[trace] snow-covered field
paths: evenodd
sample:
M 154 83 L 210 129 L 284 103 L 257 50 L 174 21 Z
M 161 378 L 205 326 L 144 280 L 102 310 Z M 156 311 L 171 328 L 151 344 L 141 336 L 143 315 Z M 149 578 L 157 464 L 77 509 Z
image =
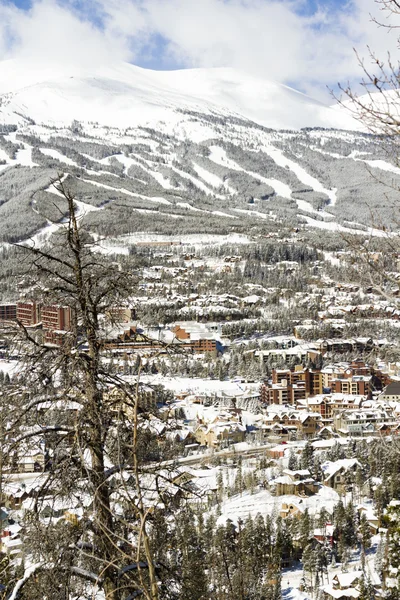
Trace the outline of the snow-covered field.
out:
M 127 254 L 129 251 L 129 246 L 133 244 L 139 243 L 143 244 L 148 243 L 167 243 L 186 245 L 199 248 L 205 245 L 240 244 L 247 244 L 253 242 L 248 236 L 239 234 L 220 235 L 216 234 L 207 234 L 201 235 L 193 234 L 170 236 L 153 233 L 135 233 L 105 240 L 99 241 L 99 248 L 106 252 Z
M 269 491 L 265 490 L 259 491 L 253 494 L 247 491 L 240 495 L 235 496 L 226 500 L 221 507 L 221 515 L 218 520 L 219 523 L 223 523 L 228 519 L 236 522 L 240 519 L 244 521 L 250 515 L 253 519 L 258 513 L 265 517 L 268 515 L 276 517 L 278 516 L 283 503 L 290 504 L 299 507 L 303 513 L 306 508 L 311 515 L 317 515 L 323 505 L 330 513 L 339 500 L 339 495 L 333 490 L 323 485 L 316 495 L 305 498 L 300 498 L 297 496 L 273 496 Z

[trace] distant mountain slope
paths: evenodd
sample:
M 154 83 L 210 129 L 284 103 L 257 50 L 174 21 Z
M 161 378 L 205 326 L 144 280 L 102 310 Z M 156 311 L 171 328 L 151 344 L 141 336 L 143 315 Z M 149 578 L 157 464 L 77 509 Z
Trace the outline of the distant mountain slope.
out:
M 212 114 L 235 115 L 274 129 L 298 129 L 304 127 L 320 127 L 350 129 L 357 128 L 357 124 L 348 116 L 286 86 L 254 77 L 229 68 L 211 69 L 198 69 L 164 72 L 147 70 L 128 64 L 122 64 L 115 67 L 97 68 L 90 73 L 75 69 L 66 69 L 55 70 L 29 66 L 14 60 L 0 62 L 0 122 L 15 122 L 16 117 L 24 115 L 40 123 L 68 124 L 74 119 L 85 122 L 95 121 L 103 125 L 126 127 L 141 125 L 154 125 L 161 120 L 173 124 L 180 120 L 178 110 L 188 110 Z
M 125 248 L 138 232 L 167 235 L 188 234 L 258 235 L 308 229 L 342 232 L 367 232 L 382 236 L 384 227 L 394 228 L 393 209 L 400 183 L 400 171 L 382 149 L 381 140 L 365 133 L 345 130 L 348 113 L 327 107 L 285 86 L 258 80 L 230 69 L 194 70 L 171 72 L 152 72 L 128 65 L 101 69 L 89 74 L 76 70 L 28 69 L 19 62 L 0 62 L 0 243 L 24 240 L 32 236 L 37 244 L 61 226 L 65 204 L 49 186 L 50 179 L 60 173 L 68 174 L 68 185 L 75 195 L 81 217 L 94 234 L 108 237 L 112 247 Z

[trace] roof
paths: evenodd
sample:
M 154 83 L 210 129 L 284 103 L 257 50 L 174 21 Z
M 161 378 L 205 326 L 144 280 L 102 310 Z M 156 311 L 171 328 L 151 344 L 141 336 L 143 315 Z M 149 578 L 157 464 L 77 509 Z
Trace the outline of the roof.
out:
M 362 571 L 356 571 L 352 572 L 344 573 L 339 572 L 335 574 L 334 578 L 337 578 L 338 582 L 341 587 L 350 587 L 358 578 L 362 576 Z
M 275 484 L 293 485 L 295 484 L 289 476 L 285 475 L 278 477 L 272 482 Z
M 327 524 L 324 529 L 322 528 L 315 528 L 314 531 L 314 536 L 323 537 L 328 536 L 326 537 L 333 536 L 334 530 L 334 526 L 330 524 Z
M 394 381 L 388 385 L 383 393 L 383 396 L 400 396 L 400 381 Z
M 319 420 L 321 419 L 321 415 L 318 413 L 306 413 L 300 415 L 300 419 L 301 423 L 303 423 L 309 418 L 313 419 L 314 420 Z
M 356 466 L 360 466 L 359 460 L 355 459 L 342 459 L 332 462 L 327 462 L 322 465 L 322 469 L 324 473 L 325 480 L 329 479 L 342 469 L 346 471 Z
M 310 472 L 309 469 L 294 470 L 286 469 L 282 472 L 287 475 L 292 476 L 298 475 L 302 477 L 308 477 L 310 476 Z

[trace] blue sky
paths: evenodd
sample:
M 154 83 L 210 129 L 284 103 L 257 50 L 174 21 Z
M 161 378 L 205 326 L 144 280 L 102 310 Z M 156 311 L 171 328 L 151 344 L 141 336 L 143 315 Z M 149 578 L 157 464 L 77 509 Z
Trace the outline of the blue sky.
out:
M 370 11 L 378 13 L 374 0 L 0 0 L 0 59 L 15 57 L 31 58 L 35 61 L 86 64 L 103 64 L 125 60 L 146 68 L 165 69 L 200 67 L 232 67 L 256 76 L 270 79 L 293 86 L 322 100 L 328 98 L 327 87 L 334 87 L 338 82 L 357 81 L 361 75 L 353 50 L 355 46 L 363 56 L 368 44 L 380 53 L 390 50 L 398 55 L 396 39 L 376 27 L 370 20 Z
M 301 6 L 296 10 L 301 14 L 305 14 L 309 15 L 314 13 L 318 11 L 321 7 L 326 8 L 332 10 L 337 10 L 342 8 L 348 4 L 348 0 L 305 0 L 302 6 Z
M 12 2 L 16 7 L 24 9 L 29 9 L 31 6 L 32 5 L 31 0 L 16 0 Z
M 309 14 L 315 12 L 320 7 L 331 7 L 335 8 L 342 7 L 348 4 L 348 0 L 304 0 L 303 5 L 298 8 L 298 12 L 305 14 Z M 28 9 L 32 6 L 32 0 L 9 0 L 9 4 L 14 4 L 17 8 Z M 84 4 L 84 0 L 80 0 L 79 4 Z M 60 2 L 61 6 L 64 2 Z

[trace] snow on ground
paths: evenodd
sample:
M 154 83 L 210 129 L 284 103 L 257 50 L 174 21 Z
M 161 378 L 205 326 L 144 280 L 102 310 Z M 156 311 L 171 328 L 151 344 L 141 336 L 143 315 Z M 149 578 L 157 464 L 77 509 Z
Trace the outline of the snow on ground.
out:
M 125 169 L 124 170 L 126 174 L 131 166 L 138 166 L 146 172 L 152 177 L 165 189 L 173 189 L 173 187 L 170 183 L 168 179 L 166 178 L 160 173 L 149 168 L 144 166 L 142 161 L 140 161 L 136 158 L 131 157 L 121 153 L 98 161 L 100 163 L 106 164 L 110 164 L 111 159 L 114 158 L 124 165 Z M 92 160 L 96 160 L 91 157 L 87 156 Z
M 0 94 L 8 94 L 8 106 L 0 109 L 0 121 L 8 121 L 13 118 L 13 114 L 22 112 L 39 123 L 49 122 L 49 116 L 55 124 L 68 125 L 75 119 L 95 127 L 95 123 L 123 129 L 139 125 L 163 126 L 170 131 L 184 123 L 187 128 L 186 135 L 194 129 L 200 136 L 199 125 L 185 111 L 189 110 L 209 114 L 240 116 L 268 127 L 279 129 L 298 129 L 305 126 L 359 129 L 359 125 L 347 112 L 335 110 L 289 87 L 230 68 L 188 69 L 173 71 L 154 71 L 140 68 L 127 63 L 117 63 L 113 65 L 100 64 L 94 69 L 81 66 L 64 65 L 60 68 L 45 67 L 20 60 L 13 59 L 0 62 Z M 204 131 L 204 137 L 209 140 L 209 131 Z
M 326 194 L 330 199 L 330 204 L 335 205 L 337 199 L 336 195 L 337 189 L 327 189 L 315 178 L 309 174 L 306 170 L 297 163 L 287 158 L 281 150 L 271 145 L 263 146 L 262 150 L 268 154 L 274 160 L 276 164 L 282 167 L 289 167 L 295 174 L 300 181 L 315 190 L 314 191 Z
M 323 217 L 324 218 L 334 218 L 334 215 L 331 214 L 324 211 L 319 211 L 314 208 L 309 202 L 303 200 L 295 199 L 296 202 L 299 209 L 310 213 L 316 214 Z
M 44 154 L 51 157 L 56 159 L 68 165 L 73 166 L 80 168 L 80 167 L 77 163 L 56 150 L 47 148 L 42 148 L 42 147 L 38 149 Z
M 165 377 L 161 375 L 147 375 L 142 377 L 143 381 L 153 385 L 160 384 L 176 393 L 187 392 L 191 394 L 206 393 L 213 394 L 219 392 L 234 396 L 244 394 L 246 390 L 254 389 L 254 391 L 259 391 L 259 384 L 243 384 L 233 381 L 223 381 L 198 378 L 174 377 Z
M 191 234 L 171 236 L 158 234 L 156 233 L 138 232 L 133 234 L 129 234 L 103 240 L 98 244 L 106 251 L 111 251 L 124 254 L 128 253 L 129 245 L 134 245 L 138 243 L 147 243 L 162 242 L 180 245 L 189 245 L 195 247 L 201 247 L 205 245 L 242 244 L 248 244 L 253 242 L 248 236 L 234 233 L 226 235 L 210 234 Z
M 317 514 L 323 505 L 331 514 L 334 507 L 338 502 L 341 497 L 333 490 L 323 485 L 317 494 L 306 498 L 302 498 L 292 495 L 278 496 L 274 496 L 267 490 L 262 490 L 252 494 L 248 491 L 244 492 L 240 495 L 236 495 L 224 501 L 221 506 L 221 514 L 218 519 L 218 524 L 223 524 L 229 519 L 236 523 L 240 519 L 244 521 L 250 515 L 253 519 L 258 513 L 265 517 L 266 515 L 278 516 L 283 503 L 295 505 L 303 511 L 307 508 L 312 516 Z
M 32 161 L 32 146 L 23 142 L 19 141 L 16 136 L 17 136 L 17 132 L 13 132 L 4 136 L 4 139 L 16 144 L 22 145 L 24 148 L 17 151 L 15 160 L 10 160 L 7 156 L 8 165 L 19 165 L 31 167 L 38 166 L 37 164 Z M 1 107 L 0 112 L 1 114 Z
M 218 188 L 222 185 L 230 194 L 235 194 L 237 193 L 235 189 L 222 179 L 216 175 L 210 172 L 193 162 L 192 165 L 194 169 L 198 174 L 201 178 L 214 187 Z
M 184 470 L 188 471 L 195 477 L 194 481 L 197 488 L 203 492 L 212 489 L 216 489 L 218 472 L 221 471 L 221 467 L 214 467 L 212 468 L 203 469 L 201 468 L 188 468 Z M 224 479 L 225 485 L 230 483 L 231 480 L 233 480 L 237 470 L 230 468 L 226 470 L 226 475 Z M 230 476 L 230 480 L 228 482 L 226 476 Z
M 84 171 L 89 175 L 97 177 L 100 175 L 104 175 L 114 177 L 119 179 L 120 177 L 118 174 L 107 171 L 101 170 L 97 171 L 85 168 Z M 143 182 L 141 183 L 145 183 L 147 182 Z
M 0 359 L 0 372 L 7 373 L 11 376 L 18 373 L 21 367 L 20 363 L 19 362 L 14 360 L 10 360 Z
M 210 185 L 217 188 L 224 184 L 223 180 L 219 177 L 210 172 L 193 162 L 192 165 L 194 169 L 200 177 Z
M 47 222 L 49 223 L 42 228 L 34 235 L 26 240 L 24 241 L 30 246 L 37 247 L 41 247 L 51 236 L 53 234 L 57 231 L 63 226 L 62 223 L 53 223 Z
M 282 585 L 282 600 L 312 600 L 310 596 L 305 593 L 299 591 L 298 589 L 290 587 L 285 588 L 283 584 Z
M 213 214 L 217 216 L 220 216 L 229 218 L 233 219 L 237 219 L 238 217 L 235 216 L 230 214 L 225 213 L 221 211 L 212 211 L 212 215 Z
M 232 170 L 243 171 L 243 169 L 234 161 L 228 158 L 227 154 L 225 150 L 218 146 L 213 145 L 209 147 L 210 152 L 209 159 L 218 164 Z
M 273 188 L 276 194 L 282 197 L 290 199 L 291 197 L 291 190 L 288 185 L 276 179 L 264 177 L 257 173 L 250 171 L 244 169 L 234 161 L 228 158 L 226 151 L 218 146 L 210 146 L 210 153 L 209 158 L 214 162 L 227 168 L 246 173 L 255 179 L 268 185 Z
M 282 600 L 312 600 L 311 595 L 298 591 L 303 577 L 303 572 L 301 563 L 297 563 L 290 569 L 284 569 L 282 572 Z M 372 537 L 371 542 L 371 548 L 366 551 L 366 572 L 371 581 L 378 581 L 379 577 L 376 572 L 374 566 L 375 556 L 380 540 L 379 534 Z M 335 575 L 340 575 L 342 578 L 347 576 L 343 571 L 341 562 L 333 566 L 328 564 L 328 573 L 320 583 L 320 587 L 331 584 L 332 580 Z M 351 550 L 347 568 L 347 572 L 349 576 L 356 571 L 361 571 L 361 559 L 359 550 Z
M 385 161 L 381 160 L 365 160 L 362 162 L 364 162 L 371 167 L 380 169 L 385 171 L 392 172 L 398 174 L 400 174 L 400 168 L 396 167 L 389 163 Z
M 165 189 L 169 190 L 174 188 L 171 184 L 169 180 L 170 179 L 165 178 L 162 174 L 156 171 L 152 171 L 148 170 L 148 173 Z
M 3 160 L 7 162 L 10 160 L 6 152 L 0 148 L 0 161 L 4 161 Z
M 34 235 L 26 240 L 25 243 L 27 243 L 31 246 L 39 247 L 43 245 L 51 236 L 53 234 L 61 228 L 66 226 L 67 221 L 65 218 L 54 224 L 48 220 L 46 225 L 42 228 Z M 81 201 L 74 200 L 74 204 L 76 205 L 77 209 L 75 213 L 78 219 L 84 216 L 88 213 L 94 211 L 102 210 L 102 207 L 97 207 Z M 57 189 L 55 185 L 51 184 L 45 191 L 59 196 L 64 199 L 63 194 Z M 63 180 L 67 177 L 64 175 Z
M 83 216 L 90 212 L 101 210 L 104 207 L 97 207 L 87 203 L 74 199 L 74 204 L 77 208 L 76 215 L 78 218 Z M 57 184 L 52 184 L 43 191 L 51 193 L 65 199 L 64 195 L 63 195 L 59 189 L 57 189 Z M 49 221 L 49 225 L 56 225 L 57 229 L 61 224 L 51 224 Z M 62 182 L 68 177 L 64 175 Z M 40 233 L 39 231 L 37 235 Z
M 330 222 L 320 221 L 304 215 L 301 217 L 306 220 L 308 224 L 313 227 L 339 232 L 350 234 L 353 234 L 365 236 L 382 237 L 387 237 L 388 233 L 379 229 L 371 228 L 366 229 L 368 230 L 354 229 L 349 227 L 345 227 L 335 222 Z
M 111 186 L 92 180 L 88 180 L 82 179 L 83 182 L 87 183 L 96 187 L 99 187 L 110 191 L 119 192 L 126 195 L 133 197 L 138 197 L 138 194 L 136 194 L 130 191 L 123 188 L 118 188 Z
M 325 261 L 327 261 L 331 263 L 332 265 L 336 266 L 340 266 L 341 262 L 339 258 L 332 252 L 325 251 L 323 252 Z
M 140 166 L 143 168 L 139 163 L 137 160 L 127 156 L 126 155 L 121 153 L 122 154 L 117 154 L 98 161 L 99 162 L 103 164 L 111 164 L 111 159 L 114 158 L 124 165 L 125 169 L 124 170 L 126 174 L 127 172 L 132 165 L 136 166 Z M 92 157 L 91 160 L 95 160 Z
M 102 210 L 104 208 L 102 207 L 97 207 L 87 203 L 74 199 L 74 204 L 77 207 L 76 216 L 79 217 L 83 216 L 90 212 Z
M 24 144 L 24 149 L 18 151 L 16 155 L 16 163 L 25 166 L 31 167 L 38 166 L 37 164 L 33 162 L 32 157 L 32 147 L 27 145 L 28 144 Z
M 268 214 L 253 210 L 249 210 L 243 209 L 234 208 L 231 210 L 236 210 L 234 211 L 239 212 L 251 217 L 251 216 L 258 217 L 264 219 L 270 219 L 273 217 L 269 214 Z
M 267 178 L 262 176 L 257 173 L 250 171 L 244 171 L 254 178 L 268 185 L 273 188 L 276 194 L 284 198 L 291 199 L 291 191 L 290 187 L 286 184 L 278 180 L 271 178 Z
M 207 186 L 200 180 L 196 178 L 182 170 L 177 168 L 178 167 L 171 166 L 171 169 L 178 174 L 183 178 L 189 180 L 196 187 L 208 195 L 212 195 L 220 199 L 225 199 L 225 196 L 217 193 L 212 189 Z
M 170 205 L 171 202 L 161 197 L 152 197 L 139 194 L 130 191 L 123 188 L 118 188 L 111 186 L 93 180 L 89 180 L 81 179 L 86 183 L 102 188 L 112 191 L 120 193 L 132 197 L 157 203 L 166 205 Z

